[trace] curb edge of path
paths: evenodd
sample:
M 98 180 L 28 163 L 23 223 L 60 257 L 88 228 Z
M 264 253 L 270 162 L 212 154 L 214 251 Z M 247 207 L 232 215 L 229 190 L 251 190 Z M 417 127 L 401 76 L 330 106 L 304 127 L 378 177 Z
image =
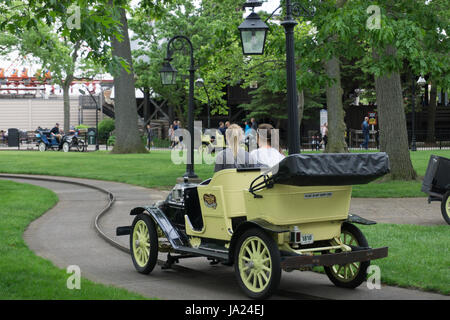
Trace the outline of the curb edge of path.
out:
M 38 180 L 43 181 L 64 183 L 77 185 L 97 190 L 104 193 L 108 196 L 108 203 L 104 209 L 100 213 L 96 215 L 93 224 L 96 231 L 100 236 L 102 238 L 107 242 L 118 249 L 126 253 L 130 253 L 129 248 L 125 247 L 106 235 L 100 228 L 99 223 L 101 217 L 109 211 L 116 200 L 114 194 L 108 190 L 101 187 L 86 183 L 82 182 L 64 179 L 60 179 L 55 177 L 43 177 L 35 175 L 7 174 L 0 174 L 0 178 L 26 179 L 33 180 Z

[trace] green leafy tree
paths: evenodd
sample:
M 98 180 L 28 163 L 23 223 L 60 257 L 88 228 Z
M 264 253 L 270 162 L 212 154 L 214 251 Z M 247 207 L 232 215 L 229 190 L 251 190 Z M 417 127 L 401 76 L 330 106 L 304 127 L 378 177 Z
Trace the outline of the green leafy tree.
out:
M 190 1 L 179 0 L 168 6 L 164 14 L 158 20 L 151 22 L 146 15 L 139 11 L 134 12 L 129 24 L 141 48 L 133 51 L 135 69 L 138 76 L 136 86 L 143 88 L 151 88 L 152 94 L 155 98 L 163 98 L 174 109 L 176 116 L 185 123 L 187 116 L 188 71 L 190 63 L 189 49 L 185 41 L 175 41 L 172 48 L 184 49 L 174 51 L 171 63 L 179 72 L 176 86 L 163 86 L 160 79 L 159 72 L 167 51 L 167 41 L 175 35 L 184 35 L 190 39 L 194 47 L 194 57 L 197 70 L 196 75 L 203 78 L 211 101 L 211 114 L 224 114 L 228 112 L 225 97 L 225 89 L 227 85 L 234 85 L 240 82 L 243 76 L 242 63 L 244 59 L 240 45 L 237 27 L 242 21 L 242 11 L 237 10 L 242 6 L 242 1 L 228 0 L 219 2 L 201 1 L 197 7 Z M 195 90 L 195 98 L 206 106 L 208 100 L 204 90 Z M 199 103 L 194 112 L 200 112 Z
M 37 23 L 34 27 L 16 34 L 5 33 L 0 39 L 0 46 L 8 47 L 8 50 L 3 51 L 1 55 L 7 55 L 13 50 L 19 51 L 21 56 L 26 56 L 30 55 L 38 61 L 41 65 L 41 70 L 49 69 L 52 74 L 52 83 L 60 85 L 63 89 L 64 111 L 64 128 L 67 132 L 70 126 L 70 102 L 69 91 L 76 72 L 80 73 L 86 64 L 79 59 L 82 54 L 87 55 L 88 51 L 86 47 L 83 47 L 83 43 L 80 39 L 73 43 L 67 38 L 57 33 L 55 29 L 41 21 Z M 0 22 L 5 19 L 0 18 Z
M 366 53 L 363 59 L 366 71 L 374 76 L 380 125 L 380 148 L 389 154 L 391 163 L 391 178 L 406 180 L 415 179 L 416 175 L 410 160 L 401 77 L 402 70 L 410 70 L 410 76 L 406 78 L 407 86 L 412 82 L 411 75 L 419 75 L 434 74 L 440 83 L 448 84 L 448 78 L 448 16 L 437 16 L 430 4 L 439 5 L 441 9 L 445 10 L 440 1 L 398 1 L 384 0 L 378 2 L 379 15 L 378 19 L 379 27 L 375 28 L 369 28 L 364 26 L 359 28 L 359 38 Z M 354 6 L 361 11 L 367 5 L 362 1 L 353 1 Z M 444 48 L 436 49 L 443 44 Z M 435 17 L 430 19 L 430 15 Z
M 134 94 L 134 77 L 132 73 L 131 51 L 129 45 L 126 12 L 129 8 L 127 0 L 71 0 L 29 0 L 25 2 L 12 0 L 4 0 L 0 5 L 0 16 L 5 17 L 0 24 L 0 31 L 8 31 L 19 36 L 31 30 L 38 30 L 41 21 L 55 28 L 57 33 L 75 44 L 82 41 L 91 49 L 85 58 L 91 59 L 111 73 L 115 75 L 117 100 L 116 104 L 117 134 L 117 141 L 113 152 L 119 153 L 144 152 L 145 150 L 141 143 L 138 131 L 135 99 Z M 155 17 L 161 14 L 163 4 L 170 1 L 150 0 L 143 0 L 139 3 L 141 10 L 147 13 L 149 17 Z M 121 81 L 124 85 L 120 86 Z

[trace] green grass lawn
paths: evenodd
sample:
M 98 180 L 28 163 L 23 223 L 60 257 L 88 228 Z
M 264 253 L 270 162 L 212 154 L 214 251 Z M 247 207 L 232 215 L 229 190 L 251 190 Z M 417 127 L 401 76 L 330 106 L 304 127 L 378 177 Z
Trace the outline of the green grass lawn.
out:
M 7 173 L 24 173 L 76 177 L 116 181 L 147 187 L 169 187 L 174 185 L 176 178 L 181 176 L 185 173 L 186 165 L 173 165 L 169 151 L 153 151 L 149 154 L 116 155 L 105 152 L 91 152 L 85 153 L 41 152 L 0 151 L 0 172 Z M 425 197 L 426 195 L 420 191 L 422 182 L 418 181 L 407 182 L 399 181 L 375 182 L 369 184 L 354 186 L 353 197 Z M 413 164 L 419 176 L 424 176 L 430 155 L 434 154 L 450 158 L 450 150 L 437 151 L 419 151 L 411 153 Z M 195 164 L 195 171 L 200 178 L 205 179 L 211 177 L 213 173 L 213 165 L 203 164 Z
M 372 264 L 380 267 L 382 283 L 404 287 L 414 287 L 449 295 L 450 293 L 450 260 L 449 227 L 445 225 L 437 226 L 398 225 L 390 224 L 378 224 L 371 226 L 358 226 L 363 232 L 367 239 L 370 246 L 375 247 L 389 246 L 389 254 L 387 258 L 372 261 Z
M 427 226 L 407 225 L 385 224 L 379 224 L 370 226 L 356 225 L 363 233 L 367 239 L 370 247 L 375 248 L 389 246 L 388 257 L 371 261 L 371 265 L 375 265 L 380 268 L 381 276 L 381 281 L 383 284 L 434 292 L 447 295 L 450 295 L 450 256 L 448 238 L 448 226 Z M 322 267 L 315 267 L 313 270 L 320 273 L 325 273 Z
M 98 284 L 83 278 L 81 280 L 81 290 L 69 290 L 66 284 L 69 274 L 64 270 L 57 268 L 49 261 L 36 256 L 27 246 L 22 237 L 24 231 L 29 223 L 40 216 L 57 202 L 57 196 L 51 191 L 35 186 L 0 180 L 0 288 L 0 299 L 92 299 L 146 299 L 142 296 L 115 287 Z

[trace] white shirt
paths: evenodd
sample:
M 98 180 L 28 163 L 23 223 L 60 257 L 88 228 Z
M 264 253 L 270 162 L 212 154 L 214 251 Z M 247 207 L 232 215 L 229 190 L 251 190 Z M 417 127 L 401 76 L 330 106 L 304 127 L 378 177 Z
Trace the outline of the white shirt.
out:
M 250 154 L 250 163 L 255 164 L 261 164 L 266 166 L 271 167 L 277 164 L 286 157 L 283 155 L 277 150 L 273 148 L 259 148 L 255 150 L 253 150 Z

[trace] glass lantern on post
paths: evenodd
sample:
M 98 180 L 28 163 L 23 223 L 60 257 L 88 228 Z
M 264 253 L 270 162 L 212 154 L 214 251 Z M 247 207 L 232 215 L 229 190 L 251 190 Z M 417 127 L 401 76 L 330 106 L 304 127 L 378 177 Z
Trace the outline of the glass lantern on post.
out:
M 262 55 L 264 52 L 265 42 L 268 29 L 269 29 L 265 22 L 261 20 L 259 16 L 253 11 L 243 22 L 238 28 L 240 32 L 242 44 L 242 47 L 244 55 Z M 254 7 L 261 6 L 263 2 L 257 1 L 248 1 L 243 7 L 251 7 L 254 11 Z
M 165 61 L 167 62 L 164 62 L 163 66 L 160 71 L 161 81 L 163 85 L 172 85 L 176 84 L 176 80 L 177 70 L 172 66 L 168 60 Z

